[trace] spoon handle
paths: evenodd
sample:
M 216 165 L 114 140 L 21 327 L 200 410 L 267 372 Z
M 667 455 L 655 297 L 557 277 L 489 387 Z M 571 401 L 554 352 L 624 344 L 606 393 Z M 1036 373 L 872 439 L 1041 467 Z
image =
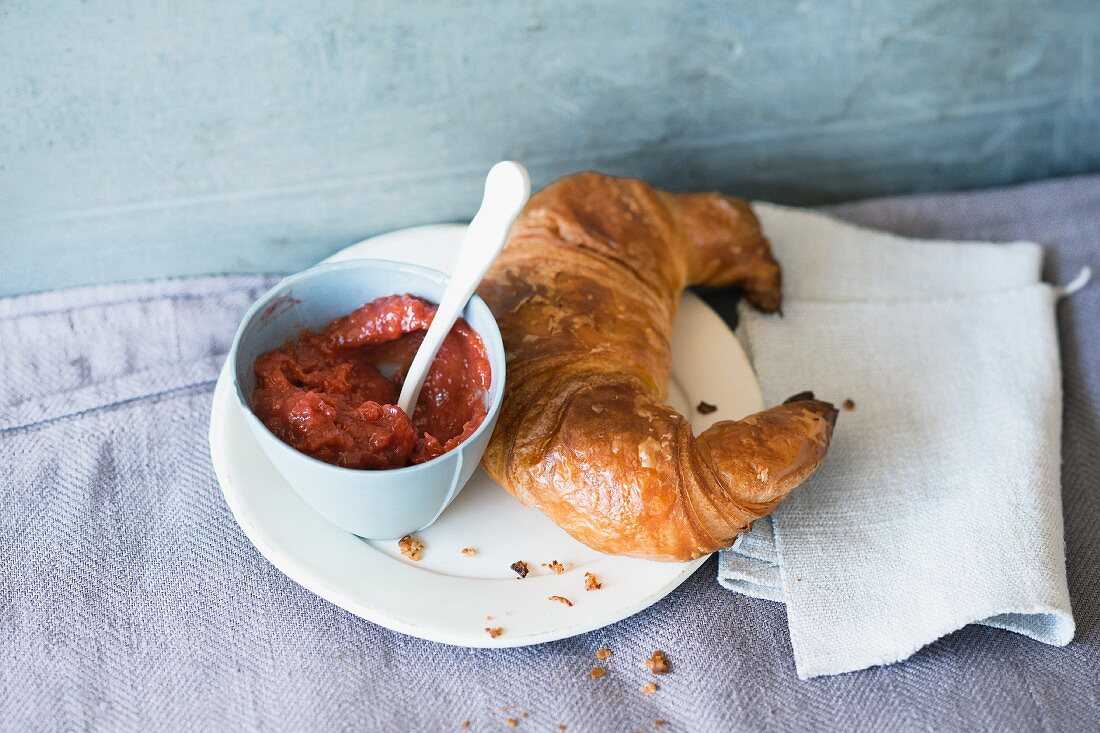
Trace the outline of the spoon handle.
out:
M 465 233 L 457 264 L 437 308 L 436 313 L 408 370 L 397 405 L 411 417 L 422 387 L 442 343 L 501 250 L 513 222 L 530 195 L 530 183 L 527 171 L 520 163 L 504 161 L 494 165 L 487 176 L 482 205 Z

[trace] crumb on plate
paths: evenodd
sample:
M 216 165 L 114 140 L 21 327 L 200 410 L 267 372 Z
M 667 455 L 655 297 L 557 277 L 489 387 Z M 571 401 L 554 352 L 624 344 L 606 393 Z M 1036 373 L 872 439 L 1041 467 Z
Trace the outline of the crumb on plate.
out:
M 465 547 L 460 550 L 462 555 L 466 557 L 470 557 L 474 556 L 477 552 L 476 548 L 470 547 Z
M 558 560 L 554 560 L 548 564 L 543 564 L 547 567 L 555 574 L 559 575 L 563 573 L 565 568 Z
M 586 572 L 584 577 L 585 583 L 585 590 L 588 591 L 600 589 L 602 585 L 597 576 L 590 572 Z
M 403 555 L 414 561 L 421 561 L 424 545 L 410 535 L 406 535 L 398 541 L 398 547 L 402 555 Z
M 652 653 L 651 657 L 645 660 L 642 664 L 650 670 L 654 674 L 665 674 L 669 672 L 669 668 L 666 656 L 662 651 L 657 650 Z
M 521 579 L 525 578 L 529 572 L 529 568 L 526 562 L 519 560 L 510 565 L 510 569 L 517 573 L 518 577 Z
M 718 409 L 716 405 L 709 403 L 705 401 L 700 401 L 696 407 L 697 411 L 701 414 L 710 414 L 714 413 Z
M 572 607 L 573 603 L 568 599 L 562 596 L 556 595 L 548 596 L 548 600 L 556 601 L 568 607 Z
M 495 639 L 501 635 L 504 631 L 503 627 L 485 627 L 485 631 L 489 634 L 490 637 Z
M 843 408 L 846 410 L 851 411 L 855 409 L 856 405 L 855 401 L 850 398 L 846 398 L 842 404 Z

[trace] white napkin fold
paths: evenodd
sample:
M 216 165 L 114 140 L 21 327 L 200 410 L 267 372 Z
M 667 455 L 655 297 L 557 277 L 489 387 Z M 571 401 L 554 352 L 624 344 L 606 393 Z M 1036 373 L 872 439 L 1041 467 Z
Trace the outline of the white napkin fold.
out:
M 759 521 L 719 558 L 719 581 L 729 589 L 785 603 L 798 675 L 803 679 L 900 661 L 938 638 L 972 622 L 1009 629 L 1050 644 L 1066 645 L 1075 633 L 1066 580 L 1060 486 L 1061 376 L 1054 317 L 1055 289 L 1039 282 L 1042 250 L 1033 243 L 992 244 L 915 241 L 864 229 L 814 213 L 757 203 L 755 207 L 785 272 L 783 318 L 742 310 L 739 334 L 749 351 L 769 405 L 807 388 L 838 405 L 851 398 L 856 407 L 841 412 L 827 462 L 768 520 Z

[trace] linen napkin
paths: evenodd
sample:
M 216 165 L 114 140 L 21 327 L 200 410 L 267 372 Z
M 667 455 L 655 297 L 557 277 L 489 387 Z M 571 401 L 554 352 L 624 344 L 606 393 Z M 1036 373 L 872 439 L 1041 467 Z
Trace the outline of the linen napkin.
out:
M 911 240 L 850 225 L 816 213 L 757 203 L 756 210 L 785 272 L 784 316 L 780 318 L 742 309 L 739 333 L 752 358 L 765 398 L 770 405 L 805 389 L 843 405 L 826 463 L 770 518 L 758 522 L 719 558 L 719 582 L 734 591 L 785 603 L 797 673 L 803 679 L 900 661 L 938 638 L 973 622 L 1011 630 L 1050 644 L 1066 645 L 1075 633 L 1066 579 L 1060 487 L 1061 375 L 1053 311 L 1059 291 L 1040 282 L 1041 249 L 1030 242 L 1000 244 Z

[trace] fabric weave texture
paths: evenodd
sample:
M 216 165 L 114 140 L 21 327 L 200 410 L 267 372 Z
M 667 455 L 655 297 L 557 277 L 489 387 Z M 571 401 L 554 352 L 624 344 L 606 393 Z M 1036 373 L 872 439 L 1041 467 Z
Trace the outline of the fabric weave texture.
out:
M 273 277 L 219 277 L 88 288 L 0 300 L 0 726 L 0 730 L 37 731 L 263 730 L 456 731 L 468 719 L 472 730 L 500 730 L 509 716 L 519 719 L 519 730 L 651 731 L 659 718 L 673 731 L 790 730 L 1091 730 L 1100 722 L 1100 451 L 1100 287 L 1091 286 L 1057 306 L 1064 389 L 1062 484 L 1068 582 L 1078 628 L 1075 639 L 1060 649 L 999 629 L 970 625 L 929 645 L 903 663 L 806 681 L 798 680 L 782 604 L 732 594 L 715 583 L 716 561 L 709 562 L 675 592 L 646 611 L 605 629 L 547 645 L 513 650 L 466 650 L 413 639 L 365 622 L 299 588 L 265 561 L 234 524 L 211 469 L 206 437 L 213 382 L 241 314 L 274 281 Z M 1082 177 L 996 191 L 893 198 L 832 207 L 830 213 L 866 225 L 921 238 L 1036 241 L 1045 247 L 1047 280 L 1064 283 L 1084 265 L 1100 261 L 1100 177 Z M 672 669 L 654 695 L 639 693 L 648 675 L 638 664 L 656 648 L 667 652 Z M 613 650 L 605 678 L 589 679 L 596 649 L 604 644 Z M 732 321 L 736 300 L 713 295 L 710 303 Z
M 1060 471 L 1062 388 L 1054 309 L 1059 290 L 1040 281 L 1041 248 L 1035 243 L 950 242 L 906 239 L 842 222 L 819 213 L 760 204 L 755 207 L 785 273 L 783 318 L 741 307 L 739 335 L 751 353 L 766 402 L 775 403 L 808 387 L 843 408 L 826 461 L 772 516 L 759 521 L 720 556 L 718 579 L 733 591 L 785 602 L 797 670 L 803 679 L 900 661 L 932 641 L 969 623 L 992 624 L 1060 647 L 1072 640 L 1074 625 L 1065 571 Z

